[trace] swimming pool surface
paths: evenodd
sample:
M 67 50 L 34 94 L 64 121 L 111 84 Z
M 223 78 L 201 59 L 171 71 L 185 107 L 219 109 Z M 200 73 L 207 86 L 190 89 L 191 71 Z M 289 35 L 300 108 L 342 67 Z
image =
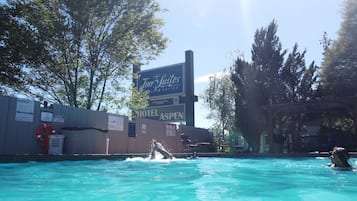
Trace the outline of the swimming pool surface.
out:
M 170 162 L 164 161 L 150 161 L 140 158 L 134 158 L 124 161 L 110 161 L 106 160 L 88 161 L 71 161 L 43 163 L 44 162 L 10 163 L 0 164 L 0 201 L 12 200 L 17 201 L 37 200 L 50 201 L 63 200 L 74 201 L 78 200 L 113 201 L 144 201 L 148 200 L 165 201 L 177 200 L 192 201 L 197 200 L 204 201 L 223 200 L 227 201 L 246 200 L 285 200 L 289 201 L 300 200 L 325 200 L 342 201 L 357 200 L 357 172 L 335 170 L 324 166 L 330 161 L 326 158 L 308 158 L 278 159 L 274 158 L 254 159 L 206 158 L 201 158 L 194 160 L 176 159 Z M 353 158 L 349 161 L 356 167 L 357 159 Z

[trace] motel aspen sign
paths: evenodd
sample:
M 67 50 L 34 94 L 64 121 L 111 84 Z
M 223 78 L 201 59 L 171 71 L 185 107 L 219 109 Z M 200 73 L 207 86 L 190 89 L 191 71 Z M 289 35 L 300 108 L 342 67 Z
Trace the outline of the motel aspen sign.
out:
M 194 102 L 197 101 L 197 96 L 193 95 L 193 51 L 186 51 L 186 58 L 185 62 L 142 71 L 140 71 L 140 67 L 133 69 L 133 73 L 138 73 L 138 78 L 134 82 L 136 86 L 149 94 L 149 106 L 143 110 L 136 111 L 136 117 L 141 118 L 147 118 L 164 121 L 173 122 L 186 122 L 186 125 L 194 126 L 194 106 Z

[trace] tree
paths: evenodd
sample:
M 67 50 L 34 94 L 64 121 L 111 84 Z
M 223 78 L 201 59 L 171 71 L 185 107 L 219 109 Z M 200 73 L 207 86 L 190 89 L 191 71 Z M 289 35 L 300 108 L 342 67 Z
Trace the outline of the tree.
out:
M 352 0 L 346 0 L 344 4 L 343 15 L 343 20 L 340 26 L 337 38 L 333 40 L 327 37 L 327 33 L 324 33 L 322 42 L 323 48 L 323 57 L 321 79 L 321 83 L 319 87 L 319 90 L 322 95 L 339 96 L 357 96 L 357 40 L 355 36 L 357 35 L 357 2 Z M 350 133 L 356 133 L 353 128 L 354 128 L 355 121 L 353 121 L 353 114 L 350 112 L 342 112 L 334 115 L 330 114 L 324 117 L 325 121 L 324 125 L 330 128 L 334 128 L 340 130 L 347 131 Z
M 16 19 L 17 14 L 16 10 L 4 4 L 0 6 L 0 54 L 0 94 L 7 94 L 12 92 L 10 91 L 27 91 L 26 82 L 25 78 L 26 74 L 23 70 L 24 66 L 30 66 L 34 67 L 39 64 L 40 64 L 43 47 L 40 43 L 36 43 L 38 39 L 35 33 L 31 32 L 26 24 L 18 23 Z
M 132 89 L 131 96 L 128 102 L 127 107 L 130 111 L 132 120 L 136 115 L 135 116 L 137 110 L 138 111 L 147 107 L 148 105 L 149 107 L 149 95 L 147 91 L 143 91 L 143 89 L 141 88 L 139 89 L 133 84 L 131 88 Z
M 25 23 L 33 33 L 38 33 L 47 55 L 47 59 L 36 68 L 30 68 L 27 82 L 31 85 L 37 96 L 52 100 L 62 104 L 89 109 L 104 110 L 119 104 L 117 98 L 124 89 L 123 81 L 130 73 L 129 67 L 133 64 L 149 60 L 162 51 L 165 47 L 167 40 L 160 31 L 163 22 L 155 17 L 156 13 L 161 11 L 159 5 L 151 0 L 136 0 L 132 1 L 118 0 L 85 0 L 73 1 L 69 0 L 51 1 L 26 1 L 12 1 L 8 4 L 19 12 L 17 23 Z
M 319 68 L 319 67 L 315 65 L 315 62 L 312 62 L 306 70 L 306 67 L 302 74 L 302 76 L 298 84 L 297 92 L 299 95 L 299 100 L 301 100 L 306 101 L 316 97 L 316 90 L 313 89 L 315 88 L 317 89 L 318 80 L 318 76 L 317 72 Z
M 232 68 L 232 80 L 235 85 L 236 95 L 236 105 L 235 103 L 236 111 L 235 116 L 236 120 L 236 124 L 242 131 L 249 144 L 255 152 L 259 150 L 260 142 L 260 136 L 266 126 L 265 116 L 262 110 L 262 106 L 275 103 L 280 103 L 282 100 L 284 92 L 284 87 L 279 76 L 279 72 L 283 65 L 286 50 L 282 50 L 282 46 L 279 38 L 276 34 L 277 30 L 277 23 L 273 20 L 268 27 L 259 29 L 255 32 L 254 41 L 251 52 L 252 52 L 252 63 L 250 64 L 241 58 L 238 57 Z
M 295 102 L 300 100 L 301 99 L 298 88 L 299 88 L 299 84 L 302 78 L 302 76 L 305 70 L 305 62 L 304 58 L 306 51 L 299 53 L 297 49 L 299 45 L 295 44 L 293 48 L 293 50 L 288 56 L 284 64 L 284 66 L 281 70 L 280 77 L 281 75 L 281 81 L 283 82 L 286 89 L 286 94 L 285 101 L 288 102 Z
M 287 58 L 283 66 L 280 71 L 281 80 L 285 87 L 284 91 L 283 103 L 288 103 L 301 102 L 310 100 L 314 97 L 315 93 L 313 88 L 316 83 L 317 79 L 317 67 L 313 61 L 307 69 L 305 59 L 306 49 L 302 52 L 298 52 L 298 46 L 299 45 L 295 44 L 291 53 L 289 53 Z M 298 113 L 294 114 L 287 114 L 276 116 L 275 123 L 279 130 L 278 138 L 283 139 L 290 139 L 290 143 L 293 145 L 290 151 L 297 151 L 300 146 L 300 139 L 299 135 L 303 128 L 307 115 L 303 113 Z
M 254 151 L 258 151 L 260 144 L 260 137 L 263 132 L 267 130 L 267 121 L 265 112 L 263 111 L 263 107 L 273 104 L 288 103 L 311 99 L 314 94 L 313 89 L 316 79 L 316 73 L 317 67 L 312 63 L 307 69 L 305 63 L 305 51 L 299 53 L 297 44 L 294 45 L 292 52 L 288 55 L 286 60 L 283 59 L 288 50 L 283 50 L 279 37 L 276 35 L 277 31 L 277 25 L 275 21 L 272 21 L 267 28 L 261 28 L 256 31 L 252 48 L 252 62 L 250 63 L 244 60 L 241 56 L 237 58 L 231 69 L 231 78 L 234 84 L 235 94 L 235 116 L 236 126 L 240 128 L 245 138 Z M 274 125 L 280 128 L 288 127 L 290 133 L 298 133 L 302 128 L 301 114 L 294 117 L 286 115 L 274 117 Z M 283 133 L 279 133 L 279 139 L 283 138 Z M 281 144 L 281 140 L 277 140 Z
M 242 57 L 238 57 L 234 63 L 231 69 L 231 78 L 234 85 L 235 117 L 234 115 L 235 126 L 241 129 L 244 137 L 247 141 L 254 151 L 258 151 L 260 144 L 260 136 L 264 128 L 265 121 L 263 113 L 262 113 L 258 99 L 260 98 L 258 83 L 258 68 L 254 65 L 247 62 Z
M 259 92 L 260 96 L 258 100 L 261 105 L 265 104 L 277 103 L 281 102 L 280 98 L 282 97 L 281 95 L 283 88 L 283 86 L 279 78 L 279 71 L 283 65 L 284 59 L 284 55 L 286 54 L 286 50 L 282 50 L 282 46 L 279 38 L 276 34 L 277 30 L 277 24 L 274 19 L 267 28 L 262 28 L 255 33 L 254 42 L 252 46 L 252 63 L 257 69 L 257 85 Z
M 343 21 L 339 30 L 337 39 L 333 41 L 326 39 L 326 35 L 324 35 L 323 48 L 324 46 L 324 56 L 322 64 L 322 87 L 326 95 L 343 96 L 357 96 L 357 40 L 355 36 L 357 35 L 357 2 L 353 0 L 346 0 L 343 15 Z
M 227 139 L 226 140 L 225 134 L 225 130 L 230 130 L 233 128 L 234 120 L 233 122 L 234 116 L 234 95 L 232 83 L 230 79 L 229 74 L 224 71 L 222 74 L 216 74 L 210 77 L 209 86 L 205 91 L 202 98 L 210 110 L 208 118 L 212 119 L 216 122 L 214 126 L 216 130 L 220 130 L 220 134 L 218 134 L 218 145 L 220 149 L 222 148 Z

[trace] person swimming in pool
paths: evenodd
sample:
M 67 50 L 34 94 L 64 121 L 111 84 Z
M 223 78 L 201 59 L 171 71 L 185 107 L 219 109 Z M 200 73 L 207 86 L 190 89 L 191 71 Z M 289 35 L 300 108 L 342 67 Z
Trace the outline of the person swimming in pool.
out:
M 163 159 L 172 159 L 173 157 L 173 155 L 166 150 L 161 143 L 158 142 L 154 139 L 153 139 L 151 144 L 150 159 L 155 159 L 156 157 L 156 152 L 159 152 L 163 157 Z
M 331 161 L 331 163 L 327 165 L 331 167 L 347 169 L 356 170 L 353 166 L 349 164 L 348 159 L 349 161 L 350 156 L 348 152 L 345 148 L 341 147 L 334 147 L 332 151 L 329 152 L 329 157 Z

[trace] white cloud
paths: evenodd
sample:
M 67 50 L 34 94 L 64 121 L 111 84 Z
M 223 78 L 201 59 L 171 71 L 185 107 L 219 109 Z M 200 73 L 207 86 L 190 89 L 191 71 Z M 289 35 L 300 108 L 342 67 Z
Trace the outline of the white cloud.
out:
M 196 78 L 194 81 L 195 84 L 203 83 L 207 83 L 209 81 L 209 77 L 213 74 L 208 74 L 210 75 L 204 75 Z
M 217 76 L 219 78 L 223 77 L 224 75 L 228 75 L 228 73 L 226 72 L 216 72 L 218 73 L 207 74 L 209 75 L 204 75 L 197 77 L 194 81 L 195 84 L 206 83 L 210 82 L 209 81 L 209 78 L 213 76 Z

